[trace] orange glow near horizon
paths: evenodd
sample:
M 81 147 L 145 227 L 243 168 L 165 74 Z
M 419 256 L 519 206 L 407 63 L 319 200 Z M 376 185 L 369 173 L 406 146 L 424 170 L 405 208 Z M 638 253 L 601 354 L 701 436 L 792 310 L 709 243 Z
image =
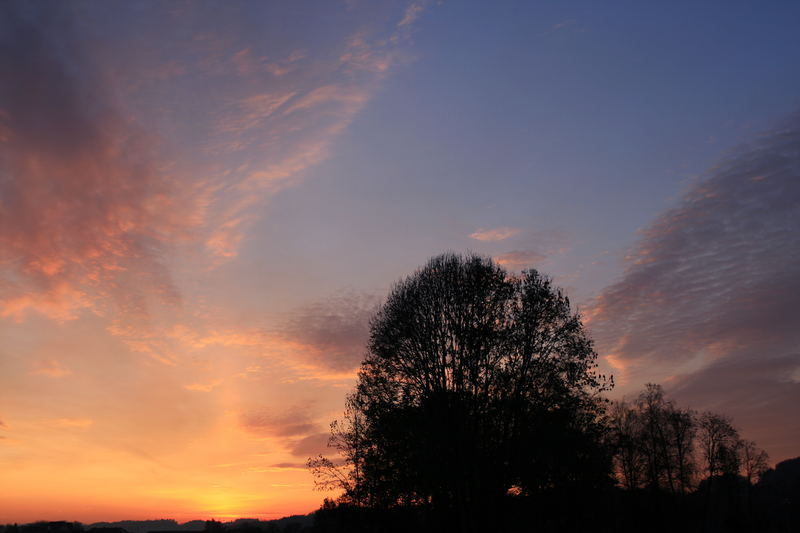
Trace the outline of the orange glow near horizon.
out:
M 18 427 L 16 432 L 37 454 L 18 461 L 15 468 L 6 470 L 0 482 L 0 493 L 5 494 L 0 521 L 75 520 L 87 522 L 133 519 L 173 518 L 181 522 L 198 519 L 277 518 L 291 514 L 305 514 L 317 508 L 325 495 L 313 490 L 313 480 L 298 457 L 291 467 L 280 462 L 286 459 L 285 439 L 258 435 L 244 429 L 232 411 L 228 411 L 219 422 L 168 453 L 153 457 L 134 447 L 118 443 L 115 447 L 98 436 L 90 446 L 86 432 L 101 428 L 107 436 L 114 430 L 100 421 L 90 425 L 49 422 L 47 427 Z M 14 447 L 15 442 L 3 444 Z
M 258 5 L 246 14 L 233 4 L 207 11 L 200 4 L 105 13 L 101 3 L 86 8 L 105 22 L 94 26 L 74 6 L 9 5 L 8 27 L 0 44 L 0 74 L 16 83 L 0 96 L 0 385 L 0 523 L 66 519 L 85 522 L 168 517 L 183 521 L 196 519 L 273 518 L 315 510 L 323 500 L 304 464 L 308 458 L 325 452 L 330 422 L 340 415 L 361 356 L 372 299 L 336 298 L 337 285 L 313 285 L 301 264 L 270 275 L 240 272 L 274 254 L 245 246 L 274 197 L 301 184 L 307 173 L 331 156 L 331 148 L 373 96 L 400 57 L 424 4 L 414 3 L 356 13 L 324 37 L 309 29 L 298 41 L 245 30 L 253 20 L 298 17 L 278 6 Z M 185 39 L 161 30 L 156 21 L 187 32 Z M 330 16 L 348 14 L 344 7 L 331 5 Z M 159 43 L 155 55 L 142 43 Z

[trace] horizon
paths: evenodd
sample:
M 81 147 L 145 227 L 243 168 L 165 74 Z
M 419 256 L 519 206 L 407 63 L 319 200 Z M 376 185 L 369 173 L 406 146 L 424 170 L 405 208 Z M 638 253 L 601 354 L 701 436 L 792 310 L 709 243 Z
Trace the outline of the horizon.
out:
M 0 7 L 0 78 L 0 118 L 0 516 L 0 524 L 69 519 L 87 524 L 164 515 L 179 522 L 212 519 L 272 519 L 314 512 L 331 493 L 316 491 L 305 460 L 327 452 L 330 421 L 340 418 L 366 348 L 371 318 L 394 286 L 441 252 L 475 252 L 514 272 L 535 267 L 564 289 L 594 339 L 601 372 L 615 376 L 609 399 L 632 398 L 648 383 L 659 383 L 681 406 L 729 415 L 743 436 L 768 451 L 771 465 L 800 456 L 800 309 L 793 299 L 800 291 L 800 4 L 712 1 L 703 5 L 571 2 L 563 4 L 346 0 L 297 4 L 200 1 L 170 4 L 81 1 L 41 4 L 11 1 Z

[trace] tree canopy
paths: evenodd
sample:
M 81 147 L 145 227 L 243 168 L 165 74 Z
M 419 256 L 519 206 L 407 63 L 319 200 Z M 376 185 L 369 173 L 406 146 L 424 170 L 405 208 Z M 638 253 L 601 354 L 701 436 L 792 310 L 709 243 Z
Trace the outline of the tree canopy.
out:
M 549 278 L 532 269 L 515 276 L 484 256 L 448 254 L 438 256 L 394 286 L 386 301 L 372 321 L 368 351 L 360 370 L 355 391 L 349 396 L 345 418 L 333 424 L 332 443 L 343 453 L 348 470 L 335 469 L 332 461 L 322 458 L 309 462 L 321 481 L 345 489 L 344 500 L 377 508 L 420 503 L 451 510 L 468 520 L 475 506 L 485 509 L 509 494 L 530 494 L 543 490 L 595 487 L 609 482 L 609 457 L 602 444 L 602 426 L 598 421 L 605 405 L 599 394 L 612 384 L 596 371 L 596 353 L 577 312 L 571 309 L 569 299 Z

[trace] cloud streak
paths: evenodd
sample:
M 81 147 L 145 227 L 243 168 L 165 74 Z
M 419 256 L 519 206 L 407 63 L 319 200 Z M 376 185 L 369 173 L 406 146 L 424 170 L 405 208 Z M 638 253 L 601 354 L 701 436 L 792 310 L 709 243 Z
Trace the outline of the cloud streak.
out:
M 507 227 L 496 227 L 498 228 L 483 229 L 479 229 L 468 236 L 472 239 L 484 242 L 493 242 L 506 240 L 517 235 L 521 232 L 521 228 Z
M 536 263 L 543 261 L 547 256 L 546 254 L 533 250 L 515 250 L 510 252 L 504 253 L 499 255 L 494 258 L 497 263 L 511 269 L 516 269 L 528 267 Z
M 244 413 L 241 417 L 241 425 L 247 430 L 258 435 L 277 438 L 287 447 L 292 455 L 303 455 L 305 450 L 316 445 L 320 439 L 319 427 L 312 418 L 308 407 L 293 406 L 289 408 L 277 411 L 266 409 L 254 410 Z

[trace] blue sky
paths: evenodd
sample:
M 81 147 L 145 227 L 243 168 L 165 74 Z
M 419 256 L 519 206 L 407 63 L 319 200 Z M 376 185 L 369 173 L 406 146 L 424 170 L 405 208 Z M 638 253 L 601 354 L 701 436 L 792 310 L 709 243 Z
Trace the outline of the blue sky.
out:
M 335 155 L 309 172 L 309 180 L 287 192 L 268 211 L 263 223 L 297 213 L 288 228 L 303 227 L 312 237 L 304 243 L 311 248 L 333 241 L 364 261 L 403 265 L 402 273 L 442 248 L 480 248 L 464 237 L 478 227 L 517 226 L 539 232 L 556 232 L 569 242 L 568 261 L 556 266 L 568 270 L 601 257 L 609 265 L 575 288 L 584 299 L 610 280 L 619 269 L 619 259 L 657 212 L 673 204 L 690 183 L 714 164 L 727 151 L 797 107 L 800 72 L 790 66 L 800 58 L 800 48 L 793 30 L 798 14 L 787 9 L 764 12 L 751 5 L 645 6 L 538 5 L 528 2 L 490 7 L 481 2 L 438 5 L 425 14 L 414 33 L 408 63 L 399 68 L 338 141 Z

